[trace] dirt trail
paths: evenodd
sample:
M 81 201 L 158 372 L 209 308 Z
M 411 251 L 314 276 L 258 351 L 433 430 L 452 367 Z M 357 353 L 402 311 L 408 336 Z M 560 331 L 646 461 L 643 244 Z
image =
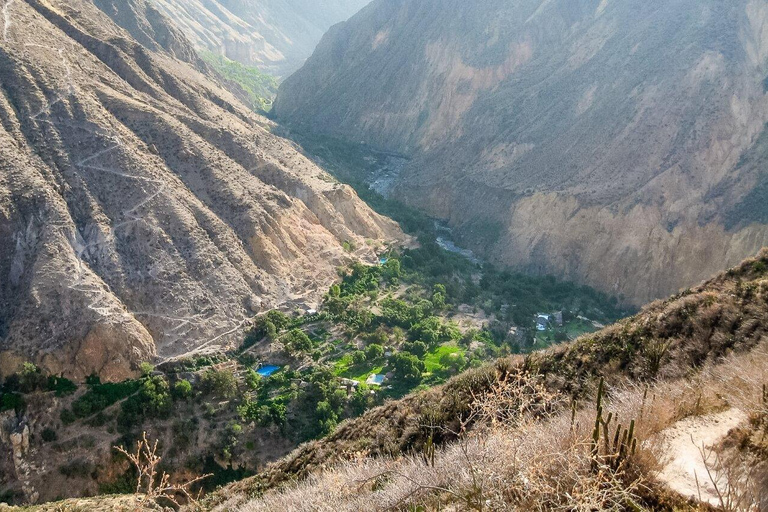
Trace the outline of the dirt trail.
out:
M 664 452 L 667 456 L 665 465 L 658 475 L 659 479 L 664 482 L 673 490 L 686 497 L 695 497 L 714 505 L 719 505 L 718 493 L 708 474 L 701 451 L 702 445 L 708 449 L 716 445 L 733 429 L 748 420 L 747 414 L 737 409 L 730 409 L 720 413 L 686 419 L 678 422 L 664 431 L 660 435 L 664 448 Z M 717 482 L 718 474 L 710 468 L 713 477 Z

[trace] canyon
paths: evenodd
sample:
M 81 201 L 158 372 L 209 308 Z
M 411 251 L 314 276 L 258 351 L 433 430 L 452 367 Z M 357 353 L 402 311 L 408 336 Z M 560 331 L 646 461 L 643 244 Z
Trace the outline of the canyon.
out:
M 295 131 L 345 140 L 409 158 L 391 194 L 434 217 L 448 222 L 461 244 L 490 261 L 533 273 L 550 274 L 594 286 L 637 305 L 692 285 L 755 252 L 768 242 L 768 178 L 764 169 L 767 145 L 768 5 L 756 0 L 728 2 L 679 0 L 662 3 L 601 0 L 492 0 L 481 4 L 451 0 L 377 0 L 346 22 L 331 28 L 307 63 L 281 85 L 273 110 L 275 118 Z
M 287 76 L 299 68 L 312 52 L 324 33 L 333 25 L 350 17 L 367 4 L 369 0 L 267 0 L 153 0 L 155 6 L 171 20 L 197 48 L 211 51 L 248 66 L 253 66 L 279 77 Z

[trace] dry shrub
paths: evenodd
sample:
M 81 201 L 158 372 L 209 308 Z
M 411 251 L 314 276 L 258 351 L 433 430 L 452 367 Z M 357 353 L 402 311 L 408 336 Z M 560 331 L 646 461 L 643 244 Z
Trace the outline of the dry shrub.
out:
M 717 504 L 720 509 L 727 512 L 757 512 L 766 510 L 768 503 L 768 462 L 762 459 L 754 454 L 736 449 L 721 449 L 702 446 L 699 450 L 707 471 L 706 475 L 701 475 L 715 490 L 717 497 Z
M 564 395 L 556 391 L 550 391 L 544 383 L 542 377 L 531 373 L 521 368 L 514 368 L 505 375 L 499 374 L 487 392 L 480 394 L 473 393 L 473 397 L 470 407 L 471 413 L 465 423 L 476 422 L 493 427 L 514 425 L 523 419 L 531 418 L 542 419 L 550 417 L 567 402 Z
M 198 477 L 185 483 L 177 484 L 171 483 L 171 477 L 167 472 L 158 473 L 158 467 L 163 458 L 157 454 L 158 441 L 151 443 L 147 438 L 146 431 L 137 443 L 135 453 L 129 452 L 121 446 L 113 447 L 128 459 L 137 471 L 136 494 L 144 494 L 151 500 L 158 503 L 166 502 L 177 508 L 182 507 L 179 498 L 185 503 L 191 504 L 196 502 L 196 496 L 192 495 L 190 489 L 193 485 L 210 476 L 209 474 Z

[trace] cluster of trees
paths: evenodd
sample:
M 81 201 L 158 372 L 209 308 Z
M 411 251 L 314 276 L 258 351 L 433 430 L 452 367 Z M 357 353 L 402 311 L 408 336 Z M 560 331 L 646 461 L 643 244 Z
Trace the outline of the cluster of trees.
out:
M 53 392 L 58 396 L 64 396 L 74 393 L 78 387 L 70 380 L 63 377 L 47 376 L 33 363 L 25 362 L 18 372 L 7 377 L 0 386 L 0 412 L 7 410 L 15 410 L 20 413 L 27 406 L 23 395 L 36 392 Z
M 300 373 L 291 371 L 281 372 L 265 378 L 261 378 L 251 397 L 246 397 L 237 408 L 241 421 L 247 424 L 255 424 L 261 427 L 273 427 L 278 429 L 285 435 L 300 442 L 315 438 L 330 433 L 341 420 L 359 414 L 377 401 L 363 385 L 351 393 L 339 385 L 339 380 L 330 369 L 322 367 L 312 367 Z

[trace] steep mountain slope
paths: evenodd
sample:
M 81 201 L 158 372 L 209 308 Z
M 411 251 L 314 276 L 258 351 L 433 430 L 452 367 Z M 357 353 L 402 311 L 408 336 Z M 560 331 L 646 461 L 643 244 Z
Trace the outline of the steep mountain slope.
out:
M 379 0 L 328 33 L 304 67 L 281 85 L 273 113 L 297 131 L 320 133 L 407 155 L 413 159 L 400 176 L 395 192 L 411 204 L 449 221 L 464 244 L 493 260 L 537 272 L 551 273 L 602 288 L 637 304 L 668 294 L 737 262 L 768 242 L 768 214 L 764 165 L 768 101 L 765 82 L 768 69 L 768 4 L 758 0 L 717 1 L 677 0 L 659 3 L 636 0 L 493 0 L 480 3 L 455 0 Z
M 349 241 L 360 247 L 357 257 L 373 257 L 372 245 L 399 236 L 397 226 L 369 210 L 348 187 L 340 185 L 294 150 L 291 144 L 270 134 L 268 121 L 253 114 L 206 77 L 190 44 L 143 0 L 8 0 L 2 5 L 0 51 L 0 321 L 0 374 L 8 374 L 24 360 L 32 360 L 48 372 L 80 379 L 96 371 L 105 380 L 119 380 L 131 375 L 140 361 L 226 346 L 235 340 L 253 313 L 280 303 L 312 303 L 336 276 L 335 267 L 350 259 L 342 244 Z
M 254 65 L 277 76 L 286 76 L 298 69 L 312 52 L 324 33 L 333 25 L 349 18 L 371 0 L 153 0 L 154 4 L 172 19 L 175 23 L 197 47 L 204 48 L 246 65 Z

